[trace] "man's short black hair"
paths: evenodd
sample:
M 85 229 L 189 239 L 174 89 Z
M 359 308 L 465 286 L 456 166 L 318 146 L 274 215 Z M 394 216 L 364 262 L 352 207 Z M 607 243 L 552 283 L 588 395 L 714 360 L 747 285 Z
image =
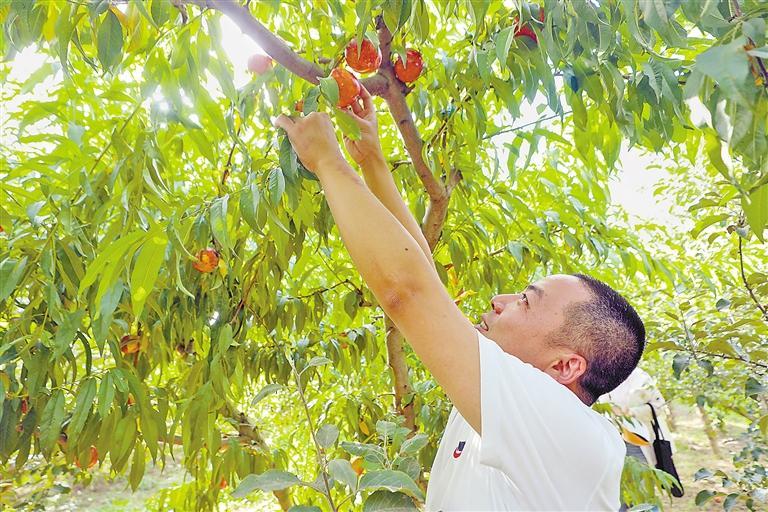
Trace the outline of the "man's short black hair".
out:
M 581 376 L 580 384 L 583 394 L 582 399 L 591 405 L 598 397 L 613 390 L 627 378 L 637 365 L 641 357 L 645 344 L 645 327 L 638 314 L 625 298 L 605 283 L 584 274 L 574 274 L 588 289 L 592 296 L 590 300 L 572 304 L 566 310 L 562 328 L 553 334 L 552 341 L 560 345 L 564 344 L 578 351 L 587 361 L 587 371 Z

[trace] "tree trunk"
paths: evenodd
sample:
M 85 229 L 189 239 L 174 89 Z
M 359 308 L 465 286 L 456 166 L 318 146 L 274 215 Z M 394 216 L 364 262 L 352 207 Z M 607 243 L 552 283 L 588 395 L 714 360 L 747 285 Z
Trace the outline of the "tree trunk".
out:
M 674 410 L 672 404 L 668 402 L 666 405 L 667 415 L 669 427 L 672 432 L 677 432 L 677 421 Z
M 399 414 L 403 416 L 405 420 L 405 426 L 411 430 L 415 430 L 415 413 L 412 392 L 408 372 L 408 366 L 405 359 L 404 341 L 401 333 L 388 317 L 385 317 L 386 338 L 386 342 L 388 357 L 388 364 L 392 372 L 395 397 L 395 406 Z
M 718 443 L 718 439 L 716 431 L 712 424 L 710 417 L 705 408 L 697 404 L 697 407 L 701 415 L 704 425 L 705 432 L 708 438 L 712 451 L 717 458 L 722 458 Z

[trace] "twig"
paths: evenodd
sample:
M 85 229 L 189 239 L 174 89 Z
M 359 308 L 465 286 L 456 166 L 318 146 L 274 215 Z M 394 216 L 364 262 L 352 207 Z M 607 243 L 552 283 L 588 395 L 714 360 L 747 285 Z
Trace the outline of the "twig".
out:
M 229 153 L 227 161 L 224 167 L 224 171 L 222 176 L 221 183 L 222 186 L 226 184 L 227 179 L 230 174 L 232 162 L 233 155 L 235 150 L 238 145 L 238 139 L 242 128 L 242 124 L 238 128 L 235 137 L 235 141 L 233 144 Z
M 349 279 L 345 279 L 331 286 L 317 289 L 310 293 L 305 295 L 300 295 L 290 298 L 297 299 L 303 299 L 327 292 L 345 284 L 353 284 Z
M 700 351 L 699 354 L 708 356 L 712 357 L 716 357 L 724 359 L 740 361 L 740 362 L 760 368 L 768 370 L 768 364 L 763 363 L 755 361 L 748 360 L 742 357 L 736 356 L 732 356 L 725 354 L 713 353 L 705 351 Z
M 315 445 L 317 458 L 321 473 L 322 474 L 326 491 L 325 495 L 331 508 L 335 512 L 338 510 L 333 501 L 330 484 L 328 480 L 328 475 L 326 470 L 327 462 L 325 458 L 325 454 L 323 449 L 317 440 L 313 420 L 307 402 L 302 389 L 301 376 L 296 369 L 292 360 L 287 358 L 293 371 L 297 386 L 298 393 L 304 409 L 312 439 Z
M 506 128 L 492 134 L 485 135 L 483 138 L 483 141 L 497 136 L 506 133 L 514 132 L 530 126 L 538 124 L 558 117 L 562 117 L 573 112 L 570 110 L 559 114 L 555 114 L 548 116 L 540 118 L 538 120 L 531 122 L 518 126 Z
M 743 282 L 750 296 L 755 303 L 765 319 L 768 320 L 768 312 L 765 307 L 759 301 L 748 282 L 745 274 L 743 253 L 742 246 L 742 240 L 741 236 L 738 236 L 738 247 L 739 257 L 740 271 Z

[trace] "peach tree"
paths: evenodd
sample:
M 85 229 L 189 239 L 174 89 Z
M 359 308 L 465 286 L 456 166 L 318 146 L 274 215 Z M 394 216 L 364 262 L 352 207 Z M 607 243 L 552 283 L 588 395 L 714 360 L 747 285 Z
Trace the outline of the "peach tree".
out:
M 412 509 L 424 496 L 426 478 L 450 405 L 360 279 L 345 252 L 319 187 L 270 120 L 281 112 L 331 111 L 341 131 L 354 139 L 355 127 L 339 104 L 361 83 L 377 98 L 382 142 L 395 179 L 421 225 L 443 282 L 470 317 L 484 311 L 491 295 L 548 273 L 586 271 L 628 290 L 656 332 L 683 332 L 655 347 L 680 364 L 740 364 L 731 391 L 764 394 L 765 328 L 765 229 L 768 222 L 768 83 L 766 35 L 767 4 L 757 0 L 466 1 L 452 0 L 265 1 L 181 0 L 54 2 L 11 0 L 0 7 L 4 69 L 13 69 L 29 48 L 46 57 L 39 69 L 4 84 L 0 266 L 0 453 L 4 480 L 45 484 L 67 470 L 86 480 L 92 463 L 124 475 L 136 489 L 147 467 L 179 454 L 192 479 L 159 495 L 158 507 L 210 509 L 222 500 L 258 496 L 256 490 L 271 492 L 282 510 Z M 695 213 L 698 258 L 662 231 L 652 231 L 652 245 L 616 213 L 608 188 L 627 146 L 665 154 L 676 163 L 675 201 Z M 694 294 L 701 281 L 731 291 L 749 340 L 734 346 L 726 324 L 706 317 L 711 304 L 680 298 L 678 317 L 658 314 L 660 295 Z M 236 86 L 235 66 L 222 46 L 224 18 L 257 43 L 265 54 L 248 62 L 253 79 Z M 358 75 L 339 82 L 349 41 L 360 41 L 355 58 L 374 50 Z M 679 331 L 686 300 L 702 324 Z M 695 328 L 722 337 L 701 353 Z M 734 274 L 745 252 L 753 261 Z M 765 410 L 754 419 L 766 432 Z

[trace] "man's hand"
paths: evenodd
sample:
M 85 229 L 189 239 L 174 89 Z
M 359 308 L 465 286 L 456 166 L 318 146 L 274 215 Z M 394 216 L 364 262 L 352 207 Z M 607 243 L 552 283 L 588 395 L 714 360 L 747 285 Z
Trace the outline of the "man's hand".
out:
M 360 99 L 353 102 L 351 106 L 354 118 L 361 131 L 361 136 L 360 140 L 354 141 L 344 136 L 344 143 L 350 155 L 358 165 L 364 169 L 370 164 L 374 163 L 385 162 L 378 135 L 377 117 L 375 107 L 370 94 L 364 86 L 361 86 L 361 90 Z
M 285 115 L 281 115 L 274 121 L 274 125 L 285 130 L 298 157 L 306 168 L 316 174 L 322 169 L 331 168 L 337 163 L 345 161 L 340 149 L 332 123 L 327 113 L 313 112 L 304 117 L 293 119 Z

